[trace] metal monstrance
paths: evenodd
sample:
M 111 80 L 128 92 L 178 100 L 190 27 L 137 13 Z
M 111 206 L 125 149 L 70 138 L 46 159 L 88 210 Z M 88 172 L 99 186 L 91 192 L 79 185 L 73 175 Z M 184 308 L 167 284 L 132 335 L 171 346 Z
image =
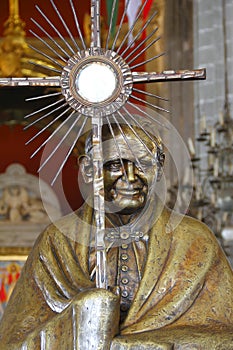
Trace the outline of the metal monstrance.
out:
M 67 114 L 68 115 L 43 144 L 35 151 L 33 156 L 53 137 L 62 125 L 71 123 L 65 135 L 42 164 L 39 170 L 43 168 L 55 152 L 59 151 L 59 147 L 68 135 L 77 125 L 81 125 L 78 130 L 77 134 L 54 177 L 53 182 L 55 182 L 79 138 L 87 121 L 91 117 L 94 178 L 93 182 L 94 204 L 96 231 L 95 245 L 96 253 L 96 284 L 98 288 L 108 288 L 106 269 L 106 253 L 104 240 L 105 222 L 103 167 L 102 132 L 102 123 L 107 121 L 117 148 L 117 141 L 111 127 L 110 115 L 122 133 L 119 122 L 122 121 L 130 127 L 130 123 L 135 120 L 131 110 L 142 113 L 144 117 L 150 120 L 154 118 L 133 102 L 141 101 L 153 108 L 166 111 L 162 108 L 147 102 L 136 96 L 135 92 L 144 96 L 148 94 L 156 99 L 161 97 L 142 91 L 135 87 L 137 83 L 147 83 L 177 80 L 205 79 L 205 69 L 188 71 L 189 70 L 154 72 L 137 72 L 136 68 L 163 55 L 161 54 L 136 64 L 135 60 L 159 39 L 156 35 L 157 28 L 152 31 L 148 37 L 136 44 L 136 41 L 141 35 L 156 15 L 155 11 L 132 38 L 132 34 L 135 30 L 135 26 L 149 0 L 142 1 L 142 4 L 133 23 L 117 49 L 116 45 L 131 0 L 126 1 L 119 25 L 110 48 L 110 39 L 117 0 L 113 1 L 112 10 L 107 38 L 105 43 L 101 43 L 100 22 L 100 0 L 91 0 L 91 42 L 90 47 L 86 46 L 80 27 L 73 0 L 68 1 L 71 8 L 77 31 L 82 47 L 79 46 L 63 17 L 53 0 L 49 0 L 55 12 L 69 36 L 70 40 L 65 40 L 58 28 L 54 26 L 53 21 L 36 5 L 37 10 L 43 19 L 56 33 L 64 45 L 60 45 L 45 29 L 43 25 L 34 20 L 34 24 L 44 33 L 51 42 L 51 45 L 37 34 L 32 32 L 55 56 L 51 56 L 35 48 L 36 51 L 51 61 L 52 65 L 49 69 L 57 74 L 56 76 L 41 78 L 0 78 L 0 86 L 36 86 L 59 87 L 61 91 L 29 99 L 44 99 L 55 96 L 59 100 L 26 116 L 26 118 L 41 113 L 45 113 L 36 119 L 38 121 L 52 114 L 53 118 L 33 139 L 44 130 Z M 119 149 L 119 158 L 122 162 Z M 59 112 L 64 107 L 65 111 Z M 150 38 L 154 39 L 148 43 Z

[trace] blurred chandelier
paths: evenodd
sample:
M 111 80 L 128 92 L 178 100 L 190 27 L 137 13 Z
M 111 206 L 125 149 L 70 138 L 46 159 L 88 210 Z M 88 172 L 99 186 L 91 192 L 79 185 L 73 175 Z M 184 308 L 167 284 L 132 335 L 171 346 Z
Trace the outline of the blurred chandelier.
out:
M 228 104 L 226 101 L 224 111 L 225 112 L 220 115 L 219 120 L 212 128 L 211 130 L 203 129 L 197 139 L 198 142 L 204 143 L 205 149 L 207 154 L 208 162 L 207 168 L 202 169 L 200 164 L 200 158 L 195 156 L 195 152 L 189 143 L 189 147 L 192 157 L 192 161 L 196 179 L 196 186 L 194 196 L 193 207 L 197 209 L 197 217 L 202 220 L 212 227 L 213 230 L 220 239 L 229 239 L 230 230 L 233 231 L 233 214 L 232 216 L 233 210 L 233 121 L 230 116 L 229 111 Z
M 223 108 L 223 112 L 219 115 L 218 121 L 210 128 L 206 127 L 205 117 L 202 117 L 200 123 L 200 133 L 196 140 L 200 143 L 204 145 L 208 160 L 207 165 L 202 168 L 200 156 L 196 156 L 194 147 L 189 139 L 189 148 L 192 158 L 192 162 L 195 174 L 196 184 L 194 193 L 193 208 L 197 217 L 208 224 L 213 230 L 216 235 L 227 249 L 227 242 L 233 240 L 233 121 L 230 114 L 230 110 L 228 81 L 227 60 L 226 22 L 225 11 L 223 11 L 223 26 L 224 48 L 225 83 L 224 90 L 225 100 Z

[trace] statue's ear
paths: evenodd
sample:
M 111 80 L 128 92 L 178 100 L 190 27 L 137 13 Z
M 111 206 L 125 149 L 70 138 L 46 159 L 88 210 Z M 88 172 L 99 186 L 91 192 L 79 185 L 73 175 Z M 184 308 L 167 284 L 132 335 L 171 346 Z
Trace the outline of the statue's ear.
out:
M 79 157 L 78 161 L 82 176 L 86 184 L 88 184 L 92 182 L 93 180 L 93 170 L 92 161 L 89 155 L 83 155 Z
M 158 158 L 158 162 L 157 163 L 158 167 L 157 176 L 157 181 L 161 181 L 160 180 L 163 174 L 163 167 L 165 159 L 165 154 L 163 153 L 161 153 Z

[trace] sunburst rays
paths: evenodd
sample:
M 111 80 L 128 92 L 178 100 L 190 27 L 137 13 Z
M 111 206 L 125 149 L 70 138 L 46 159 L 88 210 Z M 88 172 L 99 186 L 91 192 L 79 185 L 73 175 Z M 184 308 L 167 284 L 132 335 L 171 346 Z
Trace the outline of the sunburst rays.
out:
M 125 53 L 133 46 L 131 45 L 135 44 L 136 40 L 139 39 L 142 34 L 146 29 L 157 14 L 157 11 L 154 11 L 150 17 L 145 23 L 142 27 L 129 43 L 123 51 L 122 49 L 121 55 L 124 57 Z M 157 26 L 150 34 L 150 35 L 145 37 L 132 51 L 130 55 L 134 53 L 135 51 L 141 47 L 141 43 L 143 43 L 148 40 L 157 32 L 158 28 Z M 126 59 L 128 58 L 126 57 L 124 58 Z
M 69 59 L 78 52 L 88 49 L 83 36 L 73 0 L 68 0 L 71 11 L 76 32 L 73 34 L 66 21 L 54 0 L 49 0 L 51 4 L 52 13 L 48 15 L 38 6 L 35 7 L 40 16 L 40 20 L 31 19 L 38 31 L 31 30 L 32 35 L 39 40 L 44 46 L 45 50 L 39 49 L 31 47 L 38 53 L 47 59 L 51 64 L 50 70 L 54 71 L 61 74 Z M 142 34 L 155 17 L 157 12 L 153 12 L 145 23 L 136 31 L 135 29 L 140 19 L 148 0 L 143 2 L 134 21 L 118 47 L 116 46 L 121 34 L 126 16 L 130 0 L 126 1 L 119 25 L 114 38 L 111 38 L 111 32 L 114 13 L 116 6 L 116 0 L 113 1 L 109 28 L 106 40 L 101 46 L 108 50 L 114 51 L 124 58 L 126 63 L 132 71 L 161 56 L 165 53 L 161 53 L 144 60 L 145 54 L 150 47 L 156 44 L 161 37 L 157 35 L 158 27 L 154 28 L 152 32 L 145 38 L 141 38 Z M 39 170 L 43 168 L 49 160 L 60 148 L 75 127 L 76 123 L 75 118 L 77 122 L 83 117 L 82 127 L 77 133 L 80 137 L 80 130 L 84 128 L 88 118 L 77 113 L 72 112 L 72 108 L 61 92 L 59 92 L 33 97 L 26 100 L 32 101 L 49 98 L 55 98 L 54 102 L 27 115 L 25 118 L 37 117 L 25 127 L 28 128 L 43 120 L 45 124 L 46 117 L 50 117 L 46 125 L 27 142 L 31 142 L 49 128 L 51 128 L 60 121 L 60 124 L 47 140 L 43 142 L 33 154 L 33 158 L 52 139 L 60 132 L 62 136 L 49 157 L 44 161 Z M 168 101 L 165 98 L 145 91 L 134 86 L 128 102 L 117 111 L 111 118 L 118 127 L 124 141 L 129 148 L 129 152 L 134 155 L 136 164 L 140 167 L 140 162 L 125 135 L 121 127 L 121 123 L 126 124 L 133 131 L 132 123 L 141 127 L 145 134 L 148 134 L 141 125 L 130 110 L 132 107 L 136 114 L 148 119 L 151 122 L 161 125 L 158 121 L 145 110 L 142 105 L 164 112 L 168 112 L 168 110 L 156 104 L 156 101 Z M 55 26 L 52 15 L 56 15 L 67 34 L 67 39 L 62 35 L 60 29 Z M 109 117 L 103 117 L 108 124 L 117 148 L 117 141 L 111 127 L 111 122 Z M 54 175 L 53 183 L 62 170 L 65 162 L 63 162 Z M 138 135 L 135 135 L 149 152 L 150 152 L 145 143 Z M 97 17 L 95 30 L 100 37 Z M 147 96 L 153 99 L 153 103 L 145 101 Z M 59 42 L 53 38 L 55 32 L 61 42 Z M 97 7 L 94 16 L 99 16 Z M 67 128 L 68 131 L 61 133 L 63 128 Z M 131 41 L 126 43 L 132 34 L 133 36 Z M 119 159 L 121 159 L 120 149 L 118 149 Z M 44 38 L 40 37 L 40 32 L 44 34 Z M 74 122 L 69 125 L 71 118 Z M 72 152 L 70 147 L 68 154 Z M 42 23 L 46 22 L 47 27 Z M 45 29 L 49 26 L 50 30 Z M 74 142 L 72 142 L 72 147 L 74 146 Z
M 138 20 L 142 14 L 144 9 L 147 4 L 149 0 L 145 0 L 140 9 L 133 23 L 129 29 L 127 33 L 118 48 L 117 53 L 119 53 L 124 44 L 128 38 L 129 38 L 133 31 Z M 127 11 L 127 8 L 129 4 L 129 2 L 128 1 L 125 7 L 125 11 Z M 129 45 L 131 46 L 132 44 L 130 41 Z M 125 12 L 124 13 L 125 15 Z

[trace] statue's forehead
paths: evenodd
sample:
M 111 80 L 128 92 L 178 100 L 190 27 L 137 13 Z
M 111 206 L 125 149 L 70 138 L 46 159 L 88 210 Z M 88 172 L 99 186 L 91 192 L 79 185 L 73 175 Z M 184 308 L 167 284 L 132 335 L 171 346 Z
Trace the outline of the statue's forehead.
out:
M 114 139 L 110 139 L 103 142 L 103 157 L 104 162 L 121 158 L 130 160 L 134 161 L 136 158 L 141 159 L 146 159 L 144 158 L 152 159 L 152 153 L 155 157 L 157 148 L 155 144 L 151 141 L 152 142 L 143 142 L 136 138 L 127 138 L 127 142 L 121 137 L 117 137 Z M 149 153 L 148 148 L 150 151 Z

